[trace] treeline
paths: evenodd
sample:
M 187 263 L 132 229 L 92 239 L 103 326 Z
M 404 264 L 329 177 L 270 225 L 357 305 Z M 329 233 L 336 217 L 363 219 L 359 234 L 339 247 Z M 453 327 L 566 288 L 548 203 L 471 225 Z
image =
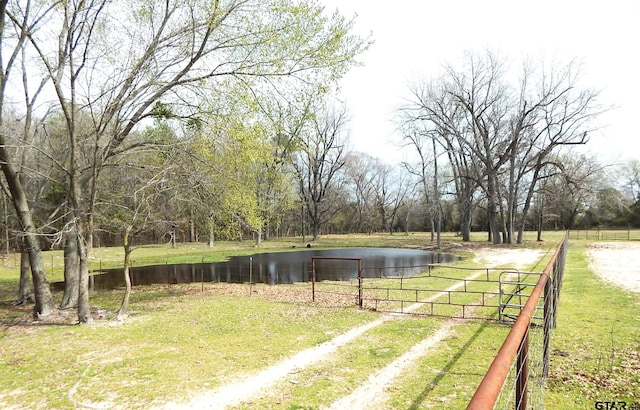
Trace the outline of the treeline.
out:
M 495 54 L 468 55 L 460 65 L 446 66 L 440 78 L 417 83 L 409 92 L 408 102 L 398 109 L 398 124 L 409 160 L 398 165 L 349 149 L 349 117 L 347 107 L 337 102 L 337 84 L 371 42 L 352 33 L 353 22 L 336 13 L 330 14 L 314 1 L 127 1 L 89 0 L 47 4 L 0 1 L 0 23 L 2 76 L 0 80 L 0 165 L 2 169 L 4 249 L 23 253 L 18 303 L 35 300 L 34 313 L 45 317 L 55 310 L 40 251 L 59 247 L 65 251 L 65 289 L 60 308 L 77 307 L 79 322 L 90 321 L 88 294 L 88 257 L 95 246 L 124 246 L 126 271 L 129 257 L 136 244 L 202 241 L 214 246 L 216 240 L 255 240 L 257 244 L 274 236 L 301 236 L 310 241 L 325 233 L 353 233 L 431 231 L 438 246 L 441 231 L 458 231 L 466 241 L 471 231 L 487 231 L 492 242 L 521 242 L 523 230 L 639 225 L 640 164 L 631 161 L 616 168 L 575 152 L 575 146 L 587 144 L 599 114 L 608 109 L 597 104 L 598 92 L 580 87 L 576 65 L 545 69 L 526 64 L 516 74 Z M 120 314 L 126 314 L 127 295 Z

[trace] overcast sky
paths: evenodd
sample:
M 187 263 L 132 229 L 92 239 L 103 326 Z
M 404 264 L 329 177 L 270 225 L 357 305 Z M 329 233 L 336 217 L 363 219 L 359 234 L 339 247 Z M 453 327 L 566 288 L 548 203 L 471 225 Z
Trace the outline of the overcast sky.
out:
M 356 16 L 356 31 L 366 37 L 370 32 L 375 43 L 360 59 L 364 66 L 353 69 L 342 81 L 342 95 L 351 116 L 351 148 L 394 162 L 401 160 L 404 154 L 391 142 L 398 139 L 393 120 L 393 110 L 408 97 L 408 86 L 420 79 L 438 76 L 444 63 L 456 64 L 466 51 L 482 52 L 487 49 L 494 50 L 518 63 L 526 56 L 567 61 L 574 59 L 583 63 L 583 86 L 602 90 L 600 103 L 618 107 L 600 118 L 604 128 L 590 138 L 589 149 L 603 151 L 608 162 L 623 158 L 640 158 L 640 134 L 637 120 L 640 116 L 640 0 L 589 1 L 545 0 L 533 2 L 498 0 L 485 1 L 477 0 L 397 0 L 393 2 L 372 0 L 320 0 L 330 12 L 337 8 L 345 16 Z

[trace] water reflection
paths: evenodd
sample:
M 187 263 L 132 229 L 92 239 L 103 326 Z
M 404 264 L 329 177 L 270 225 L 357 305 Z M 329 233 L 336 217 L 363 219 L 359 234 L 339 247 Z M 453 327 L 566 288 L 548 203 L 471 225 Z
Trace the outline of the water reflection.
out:
M 224 262 L 145 266 L 131 268 L 132 285 L 189 283 L 196 282 L 217 282 L 240 283 L 249 282 L 271 284 L 285 284 L 311 281 L 312 257 L 349 258 L 362 258 L 362 277 L 409 276 L 425 271 L 428 264 L 452 262 L 458 260 L 457 256 L 409 249 L 372 248 L 348 248 L 328 250 L 307 250 L 273 253 L 262 253 L 249 256 L 235 256 Z M 316 270 L 317 280 L 349 280 L 357 277 L 358 262 L 351 260 L 316 260 Z M 121 269 L 104 270 L 93 278 L 94 289 L 111 289 L 124 286 Z

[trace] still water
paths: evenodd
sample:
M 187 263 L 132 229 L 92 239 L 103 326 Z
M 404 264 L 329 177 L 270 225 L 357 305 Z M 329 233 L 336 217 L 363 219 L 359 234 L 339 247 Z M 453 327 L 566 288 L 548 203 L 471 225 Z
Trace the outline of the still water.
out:
M 224 262 L 142 266 L 130 268 L 130 272 L 133 285 L 190 283 L 195 282 L 210 282 L 284 284 L 312 281 L 312 257 L 341 258 L 362 258 L 362 277 L 409 276 L 426 271 L 427 264 L 452 262 L 459 259 L 454 255 L 407 249 L 377 248 L 345 248 L 328 250 L 303 250 L 273 253 L 262 253 L 249 256 L 235 256 Z M 357 278 L 358 270 L 358 262 L 353 260 L 316 260 L 316 280 L 348 280 Z M 121 269 L 105 270 L 93 276 L 93 285 L 95 289 L 113 289 L 125 285 Z

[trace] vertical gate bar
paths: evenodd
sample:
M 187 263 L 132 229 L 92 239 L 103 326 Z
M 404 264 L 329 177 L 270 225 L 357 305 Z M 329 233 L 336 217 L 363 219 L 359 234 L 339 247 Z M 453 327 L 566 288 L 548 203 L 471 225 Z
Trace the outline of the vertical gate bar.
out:
M 503 323 L 503 290 L 502 277 L 502 273 L 500 273 L 499 276 L 499 304 L 498 308 L 499 320 L 500 323 Z

